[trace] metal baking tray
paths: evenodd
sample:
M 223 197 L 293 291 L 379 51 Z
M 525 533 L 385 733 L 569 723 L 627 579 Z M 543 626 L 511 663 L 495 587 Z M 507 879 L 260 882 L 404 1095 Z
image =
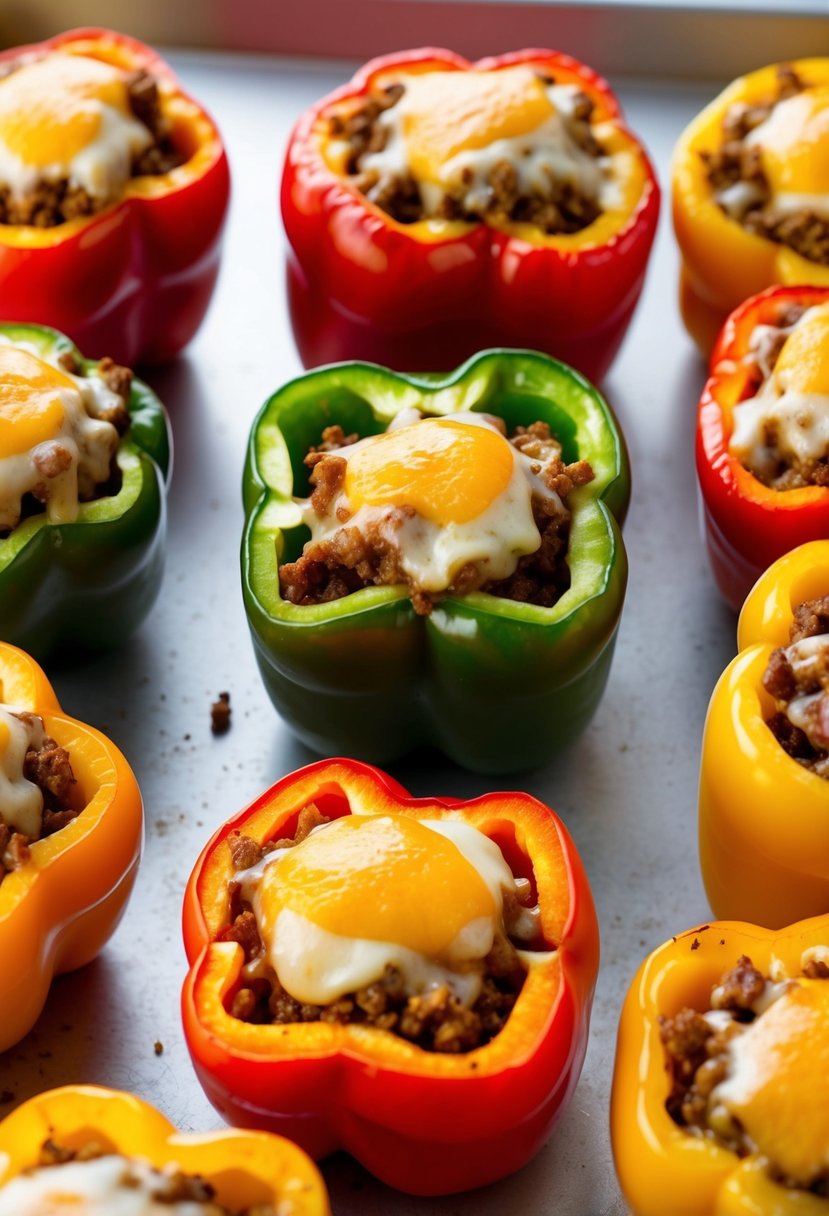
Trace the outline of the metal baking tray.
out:
M 353 64 L 177 51 L 169 56 L 187 88 L 213 112 L 226 140 L 235 181 L 220 285 L 204 326 L 184 358 L 147 376 L 169 408 L 176 447 L 169 506 L 169 553 L 162 598 L 129 646 L 81 665 L 50 668 L 65 710 L 102 728 L 121 746 L 137 772 L 146 805 L 146 849 L 134 896 L 111 944 L 97 962 L 56 982 L 35 1031 L 0 1059 L 0 1114 L 46 1087 L 92 1081 L 136 1091 L 185 1129 L 208 1129 L 221 1123 L 196 1082 L 181 1032 L 178 997 L 185 968 L 179 925 L 183 884 L 208 834 L 277 778 L 314 758 L 278 719 L 260 684 L 245 621 L 237 572 L 242 520 L 240 478 L 248 428 L 264 397 L 301 370 L 292 341 L 283 292 L 283 239 L 275 196 L 282 154 L 292 123 L 303 108 L 350 75 Z M 540 1216 L 618 1216 L 625 1211 L 613 1172 L 608 1131 L 608 1105 L 618 1016 L 624 993 L 642 957 L 671 934 L 704 921 L 708 914 L 697 865 L 696 809 L 699 744 L 708 699 L 717 677 L 735 650 L 735 619 L 714 593 L 699 537 L 693 455 L 694 412 L 705 368 L 682 328 L 676 304 L 678 261 L 665 207 L 642 302 L 605 390 L 628 437 L 634 474 L 634 496 L 625 532 L 632 574 L 611 677 L 599 712 L 580 742 L 547 767 L 502 781 L 472 776 L 431 753 L 419 752 L 393 768 L 394 776 L 415 793 L 470 797 L 497 788 L 525 788 L 560 812 L 574 835 L 592 881 L 602 931 L 602 962 L 586 1065 L 575 1098 L 546 1146 L 520 1174 L 484 1190 L 443 1200 L 416 1200 L 387 1190 L 343 1154 L 323 1165 L 336 1216 L 433 1213 L 443 1216 L 493 1216 L 520 1211 Z M 672 146 L 685 124 L 713 93 L 712 85 L 627 77 L 615 81 L 631 126 L 648 144 L 665 187 Z M 232 695 L 232 730 L 223 738 L 210 735 L 210 703 L 225 688 Z

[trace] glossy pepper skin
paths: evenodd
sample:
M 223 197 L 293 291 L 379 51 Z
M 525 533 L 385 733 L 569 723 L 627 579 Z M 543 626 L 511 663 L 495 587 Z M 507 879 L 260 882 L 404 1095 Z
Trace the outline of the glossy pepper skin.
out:
M 728 319 L 721 332 L 711 357 L 710 374 L 699 403 L 696 436 L 696 466 L 701 495 L 704 533 L 712 573 L 721 595 L 738 612 L 755 581 L 776 559 L 802 543 L 829 536 L 829 488 L 815 485 L 780 492 L 763 484 L 728 451 L 733 431 L 733 406 L 755 394 L 758 385 L 745 361 L 753 334 L 758 326 L 774 324 L 788 305 L 812 307 L 829 301 L 829 287 L 775 287 L 745 301 Z M 820 352 L 819 358 L 829 363 L 829 350 Z
M 619 527 L 629 496 L 629 473 L 623 441 L 605 401 L 577 372 L 533 352 L 494 351 L 481 353 L 448 377 L 416 378 L 357 362 L 321 369 L 289 383 L 266 402 L 252 429 L 244 480 L 247 519 L 242 548 L 243 592 L 257 660 L 271 700 L 303 742 L 323 753 L 345 752 L 373 762 L 389 762 L 422 742 L 432 743 L 463 766 L 483 772 L 516 770 L 540 763 L 579 734 L 594 712 L 606 683 L 626 586 L 627 564 Z M 567 500 L 573 512 L 569 548 L 572 585 L 553 608 L 546 609 L 478 593 L 440 600 L 428 617 L 417 616 L 404 587 L 369 587 L 331 603 L 300 607 L 279 596 L 277 560 L 295 560 L 305 538 L 291 494 L 306 494 L 307 472 L 301 460 L 326 426 L 337 423 L 362 435 L 379 432 L 404 408 L 413 406 L 435 416 L 473 409 L 500 415 L 510 428 L 544 419 L 563 443 L 565 460 L 588 459 L 596 477 Z
M 729 217 L 717 204 L 701 154 L 719 149 L 723 143 L 722 119 L 732 104 L 761 105 L 776 95 L 777 65 L 770 65 L 735 80 L 692 121 L 678 141 L 672 164 L 672 201 L 674 226 L 681 253 L 680 305 L 687 330 L 707 358 L 727 317 L 741 302 L 773 285 L 815 285 L 829 287 L 829 268 L 804 258 L 789 247 L 748 231 L 737 221 Z M 793 61 L 791 65 L 807 84 L 829 85 L 829 58 L 813 58 Z
M 62 713 L 53 689 L 39 666 L 24 651 L 0 642 L 0 701 L 42 716 L 47 733 L 69 752 L 80 814 L 62 829 L 32 844 L 30 862 L 6 875 L 0 884 L 0 955 L 4 962 L 0 987 L 0 1052 L 17 1042 L 32 1028 L 43 1007 L 53 975 L 81 967 L 96 957 L 118 924 L 134 882 L 141 850 L 143 817 L 141 797 L 132 771 L 118 748 L 100 732 Z
M 169 425 L 161 402 L 144 382 L 133 379 L 129 407 L 132 424 L 120 442 L 116 458 L 122 480 L 118 493 L 82 504 L 75 522 L 56 524 L 48 522 L 45 511 L 30 515 L 0 541 L 0 637 L 29 651 L 42 660 L 63 648 L 78 647 L 94 650 L 120 644 L 139 626 L 153 605 L 162 582 L 166 529 L 166 480 L 170 459 Z M 89 373 L 96 361 L 84 359 L 67 337 L 43 326 L 0 324 L 0 338 L 28 343 L 43 357 L 69 352 L 75 356 Z
M 691 1134 L 673 1121 L 665 1106 L 670 1086 L 664 1048 L 659 1036 L 659 1015 L 672 1016 L 686 1006 L 702 1011 L 709 1009 L 711 989 L 744 953 L 766 975 L 774 958 L 780 960 L 789 975 L 800 975 L 803 951 L 829 942 L 829 916 L 798 922 L 776 933 L 746 923 L 714 922 L 675 937 L 648 956 L 632 983 L 621 1014 L 611 1104 L 611 1130 L 616 1172 L 633 1216 L 772 1216 L 825 1216 L 828 1200 L 774 1183 L 755 1154 L 740 1158 L 711 1139 Z M 785 1073 L 781 1077 L 781 1101 L 786 1089 Z M 803 1118 L 820 1117 L 816 1111 L 803 1113 Z
M 448 370 L 488 345 L 532 347 L 570 363 L 594 381 L 602 378 L 620 345 L 640 293 L 659 212 L 659 190 L 646 152 L 623 125 L 619 104 L 605 80 L 576 60 L 554 51 L 529 49 L 472 63 L 448 50 L 424 48 L 372 60 L 347 84 L 307 111 L 299 120 L 288 147 L 282 183 L 282 215 L 290 247 L 287 270 L 291 314 L 298 350 L 306 367 L 348 358 L 371 360 L 402 370 Z M 636 187 L 619 212 L 607 212 L 577 234 L 548 236 L 528 224 L 493 226 L 446 220 L 401 224 L 379 209 L 327 164 L 328 118 L 335 108 L 395 80 L 401 72 L 448 71 L 492 72 L 526 63 L 582 89 L 595 104 L 597 118 L 608 124 L 608 147 L 630 151 Z
M 68 333 L 83 350 L 96 357 L 109 355 L 124 365 L 169 360 L 190 341 L 206 312 L 218 273 L 221 237 L 229 198 L 229 169 L 219 133 L 207 113 L 183 91 L 172 71 L 155 51 L 133 38 L 104 29 L 76 29 L 39 43 L 7 50 L 0 54 L 0 67 L 24 55 L 42 56 L 54 50 L 85 55 L 127 70 L 145 69 L 158 80 L 164 108 L 171 120 L 175 144 L 189 155 L 185 163 L 164 175 L 132 178 L 120 199 L 96 215 L 75 219 L 51 228 L 0 224 L 0 314 L 5 320 L 46 323 Z
M 200 1176 L 216 1189 L 216 1200 L 234 1211 L 258 1204 L 284 1205 L 292 1216 L 331 1216 L 323 1179 L 306 1155 L 287 1140 L 260 1132 L 232 1131 L 192 1134 L 180 1133 L 157 1109 L 130 1093 L 94 1086 L 69 1085 L 34 1096 L 0 1122 L 0 1188 L 38 1163 L 40 1148 L 47 1139 L 71 1150 L 79 1150 L 94 1142 L 119 1155 L 147 1162 L 158 1170 L 173 1164 L 187 1174 Z
M 317 1158 L 343 1147 L 385 1183 L 414 1194 L 445 1194 L 485 1184 L 517 1170 L 535 1154 L 575 1088 L 586 1048 L 592 994 L 598 967 L 598 926 L 586 876 L 567 830 L 551 810 L 524 793 L 495 793 L 471 801 L 414 799 L 385 773 L 349 759 L 322 760 L 281 780 L 216 833 L 203 851 L 188 883 L 184 908 L 184 939 L 191 968 L 182 993 L 185 1034 L 196 1070 L 210 1100 L 229 1122 L 282 1130 Z M 504 1028 L 488 1044 L 469 1053 L 451 1056 L 428 1052 L 382 1029 L 317 1022 L 275 1026 L 244 1024 L 225 1010 L 239 977 L 244 953 L 236 944 L 212 940 L 228 918 L 227 882 L 233 877 L 229 851 L 223 843 L 235 828 L 263 842 L 292 832 L 298 812 L 311 801 L 329 818 L 352 813 L 391 813 L 462 821 L 496 840 L 515 873 L 534 877 L 543 939 L 555 950 L 538 954 Z
M 829 912 L 829 783 L 788 756 L 764 721 L 776 711 L 774 702 L 761 683 L 772 650 L 788 645 L 793 612 L 802 602 L 829 595 L 829 540 L 809 543 L 784 556 L 765 573 L 747 599 L 738 624 L 739 654 L 725 670 L 712 695 L 703 737 L 699 802 L 699 833 L 701 866 L 709 902 L 716 916 L 748 920 L 776 928 L 802 918 Z

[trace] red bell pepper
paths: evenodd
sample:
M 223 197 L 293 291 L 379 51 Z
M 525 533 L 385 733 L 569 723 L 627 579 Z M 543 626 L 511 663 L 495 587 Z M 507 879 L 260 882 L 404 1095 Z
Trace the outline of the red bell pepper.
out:
M 412 799 L 400 785 L 373 767 L 348 759 L 320 761 L 281 780 L 212 836 L 190 877 L 184 903 L 184 936 L 190 967 L 183 991 L 184 1030 L 195 1068 L 210 1100 L 232 1124 L 282 1131 L 317 1158 L 343 1147 L 386 1183 L 415 1194 L 444 1194 L 488 1183 L 521 1167 L 537 1151 L 575 1088 L 586 1048 L 590 1008 L 598 964 L 598 928 L 592 899 L 583 867 L 565 827 L 551 810 L 524 793 L 494 793 L 470 801 Z M 239 984 L 244 952 L 236 942 L 215 940 L 229 918 L 228 883 L 234 873 L 226 838 L 237 829 L 261 843 L 293 832 L 299 811 L 312 802 L 325 816 L 392 813 L 465 822 L 497 841 L 514 873 L 532 878 L 540 909 L 541 934 L 547 949 L 533 958 L 517 1001 L 502 1030 L 484 1046 L 458 1056 L 430 1052 L 375 1026 L 316 1022 L 264 1025 L 244 1023 L 227 1011 Z
M 36 44 L 8 49 L 0 54 L 0 67 L 24 56 L 43 56 L 58 50 L 94 58 L 128 71 L 144 68 L 158 81 L 162 107 L 171 124 L 173 141 L 188 157 L 184 163 L 166 174 L 131 178 L 119 200 L 95 215 L 74 219 L 52 227 L 0 224 L 0 314 L 6 321 L 37 322 L 65 331 L 88 356 L 111 356 L 122 364 L 167 360 L 179 352 L 195 333 L 206 311 L 218 273 L 221 237 L 229 196 L 229 170 L 220 136 L 211 118 L 182 89 L 171 69 L 153 50 L 131 37 L 101 29 L 78 29 Z
M 290 306 L 296 342 L 305 367 L 356 357 L 404 370 L 450 370 L 480 349 L 491 346 L 530 347 L 560 358 L 596 381 L 605 374 L 622 340 L 641 290 L 658 216 L 660 191 L 645 151 L 623 125 L 619 104 L 606 82 L 591 69 L 561 53 L 533 48 L 472 63 L 449 51 L 424 48 L 371 60 L 350 82 L 309 109 L 298 122 L 288 147 L 282 185 L 282 214 L 290 246 L 287 268 Z M 330 118 L 343 104 L 392 82 L 403 72 L 456 71 L 492 72 L 526 63 L 553 75 L 558 82 L 575 84 L 592 99 L 605 146 L 629 154 L 630 173 L 618 208 L 604 212 L 580 232 L 550 236 L 527 224 L 492 225 L 435 219 L 402 225 L 376 206 L 325 162 Z
M 696 465 L 702 500 L 705 539 L 713 575 L 719 590 L 731 607 L 738 611 L 757 578 L 780 556 L 803 543 L 829 537 L 829 488 L 814 485 L 782 491 L 764 485 L 730 453 L 734 405 L 754 395 L 758 387 L 755 367 L 745 359 L 753 332 L 759 325 L 774 325 L 788 307 L 796 303 L 808 307 L 829 302 L 829 288 L 801 286 L 774 287 L 748 299 L 727 318 L 711 356 L 710 374 L 699 401 L 696 440 Z M 819 357 L 829 360 L 829 350 Z

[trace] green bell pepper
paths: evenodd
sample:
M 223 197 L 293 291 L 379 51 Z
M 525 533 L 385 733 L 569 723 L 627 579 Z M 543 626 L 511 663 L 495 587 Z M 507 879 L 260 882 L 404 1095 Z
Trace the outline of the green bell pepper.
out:
M 620 528 L 630 493 L 629 468 L 623 440 L 606 402 L 584 378 L 563 364 L 534 352 L 494 350 L 478 354 L 446 377 L 401 375 L 372 364 L 352 362 L 320 368 L 289 383 L 267 400 L 252 428 L 244 477 L 246 521 L 242 547 L 243 593 L 258 664 L 271 699 L 296 734 L 313 749 L 387 764 L 422 742 L 435 745 L 460 764 L 480 772 L 502 772 L 537 765 L 576 737 L 592 716 L 606 683 L 626 586 L 627 564 Z M 280 598 L 278 563 L 297 559 L 309 534 L 291 494 L 309 493 L 304 455 L 330 424 L 364 436 L 382 431 L 401 409 L 413 406 L 432 416 L 474 409 L 501 416 L 509 429 L 545 420 L 562 444 L 564 460 L 588 459 L 596 478 L 567 497 L 572 516 L 568 550 L 572 584 L 551 609 L 478 593 L 438 600 L 429 616 L 417 616 L 403 586 L 370 586 L 333 602 L 296 606 Z
M 116 457 L 122 480 L 117 493 L 82 503 L 74 523 L 51 524 L 43 511 L 27 516 L 0 541 L 0 639 L 17 645 L 42 660 L 63 647 L 98 649 L 120 644 L 144 619 L 159 592 L 163 571 L 166 524 L 166 481 L 170 459 L 169 423 L 160 401 L 146 384 L 134 378 L 128 407 L 132 422 L 120 442 Z M 44 359 L 70 351 L 88 374 L 98 364 L 83 358 L 68 337 L 48 327 L 26 324 L 0 324 L 0 337 L 25 344 Z

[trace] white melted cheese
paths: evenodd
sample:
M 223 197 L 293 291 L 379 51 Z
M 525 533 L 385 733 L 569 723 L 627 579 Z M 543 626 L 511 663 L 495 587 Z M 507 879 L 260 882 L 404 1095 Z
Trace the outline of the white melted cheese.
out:
M 435 523 L 416 514 L 400 523 L 391 507 L 363 505 L 347 521 L 345 526 L 366 533 L 371 525 L 378 526 L 383 535 L 399 552 L 400 565 L 414 585 L 427 592 L 446 591 L 462 567 L 471 563 L 483 570 L 483 581 L 506 579 L 514 572 L 521 556 L 535 552 L 542 541 L 533 517 L 532 500 L 534 493 L 555 505 L 556 513 L 566 514 L 561 498 L 544 483 L 544 469 L 552 457 L 544 464 L 509 445 L 513 456 L 513 469 L 509 483 L 477 517 L 466 522 Z M 297 500 L 301 508 L 303 521 L 310 530 L 314 541 L 330 540 L 343 526 L 336 512 L 342 508 L 351 513 L 345 492 L 340 492 L 332 498 L 324 515 L 318 515 L 308 500 Z M 500 432 L 485 414 L 462 411 L 446 417 L 452 421 Z M 336 455 L 347 461 L 371 439 L 364 439 L 337 451 Z
M 112 460 L 119 445 L 118 431 L 112 424 L 96 415 L 122 405 L 122 400 L 94 373 L 84 377 L 71 375 L 60 368 L 61 372 L 73 382 L 74 389 L 55 388 L 54 392 L 63 405 L 63 420 L 49 440 L 21 453 L 5 455 L 0 450 L 0 531 L 14 528 L 20 520 L 22 496 L 37 490 L 50 523 L 71 523 L 77 518 L 80 502 L 94 496 L 95 487 L 109 481 Z M 68 452 L 69 461 L 66 468 L 51 477 L 46 476 L 37 463 L 55 443 Z M 48 362 L 41 352 L 23 342 L 12 342 L 0 335 L 0 343 L 17 346 Z M 53 366 L 60 367 L 55 359 Z
M 820 728 L 820 703 L 829 688 L 829 633 L 807 637 L 791 644 L 784 652 L 800 684 L 815 684 L 819 686 L 817 691 L 802 693 L 792 698 L 784 707 L 784 712 L 791 723 L 805 733 L 811 744 L 818 752 L 826 752 L 827 741 Z M 817 770 L 822 773 L 822 766 Z
M 61 1165 L 37 1168 L 30 1173 L 19 1175 L 0 1189 L 0 1216 L 222 1216 L 224 1210 L 212 1202 L 190 1201 L 162 1202 L 154 1196 L 169 1186 L 174 1167 L 165 1172 L 156 1170 L 144 1162 L 132 1161 L 118 1155 L 107 1155 L 93 1160 L 70 1162 Z
M 43 796 L 39 788 L 24 776 L 24 763 L 27 750 L 42 748 L 46 732 L 41 718 L 10 706 L 0 704 L 0 822 L 31 839 L 36 839 L 40 836 L 43 805 Z
M 786 371 L 779 376 L 768 373 L 758 393 L 735 406 L 733 412 L 733 431 L 728 449 L 750 471 L 762 479 L 768 480 L 774 477 L 780 462 L 794 466 L 811 465 L 829 456 L 829 394 L 798 391 L 787 385 Z M 788 335 L 801 326 L 810 324 L 811 309 L 802 314 L 795 326 L 785 331 Z M 759 327 L 751 345 L 761 346 L 768 327 Z
M 402 972 L 407 993 L 416 994 L 446 985 L 464 1006 L 472 1006 L 480 993 L 482 980 L 481 962 L 492 949 L 495 933 L 502 923 L 503 890 L 516 891 L 515 879 L 497 844 L 468 824 L 423 819 L 422 824 L 453 842 L 466 860 L 474 867 L 492 895 L 496 913 L 492 918 L 480 917 L 468 922 L 451 943 L 444 958 L 435 960 L 395 942 L 371 940 L 330 932 L 290 909 L 282 908 L 271 926 L 263 912 L 260 894 L 265 881 L 277 881 L 280 860 L 289 850 L 267 854 L 256 866 L 235 876 L 242 885 L 243 896 L 253 907 L 268 960 L 282 985 L 295 1000 L 314 1005 L 326 1005 L 381 978 L 387 965 L 397 966 Z M 327 824 L 314 830 L 325 831 Z
M 446 192 L 459 199 L 463 209 L 473 213 L 485 208 L 489 192 L 488 179 L 495 166 L 506 159 L 517 173 L 519 193 L 524 196 L 545 196 L 551 192 L 552 183 L 569 183 L 582 196 L 604 209 L 618 205 L 618 187 L 613 178 L 613 156 L 594 157 L 579 146 L 569 133 L 565 120 L 573 111 L 578 88 L 573 85 L 548 85 L 545 90 L 556 112 L 531 132 L 520 136 L 498 139 L 479 149 L 466 149 L 449 158 L 438 168 L 438 182 L 418 182 L 426 216 L 438 215 Z M 387 132 L 385 148 L 362 157 L 361 171 L 376 172 L 380 178 L 403 177 L 409 173 L 408 153 L 404 133 L 408 111 L 405 91 L 400 100 L 378 117 L 378 124 Z M 406 77 L 401 75 L 400 83 L 405 85 Z

